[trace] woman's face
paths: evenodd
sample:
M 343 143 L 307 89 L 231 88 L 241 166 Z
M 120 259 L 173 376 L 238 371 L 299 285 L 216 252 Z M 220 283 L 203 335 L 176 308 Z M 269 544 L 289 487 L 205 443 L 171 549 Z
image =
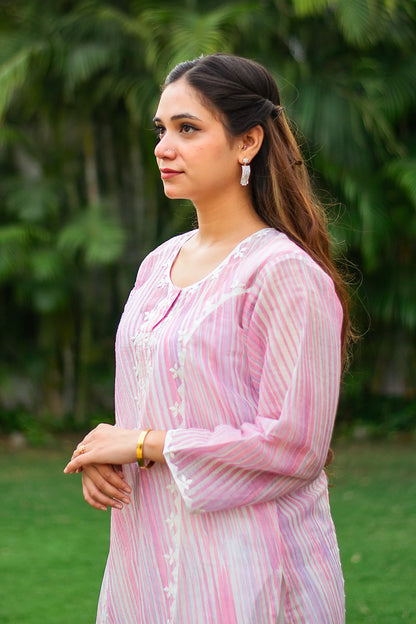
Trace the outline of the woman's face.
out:
M 237 140 L 231 141 L 226 133 L 222 123 L 211 110 L 203 105 L 197 91 L 182 78 L 167 86 L 161 96 L 154 120 L 159 140 L 155 150 L 156 160 L 161 173 L 165 194 L 171 199 L 189 199 L 196 205 L 211 201 L 218 202 L 224 200 L 238 187 L 241 170 L 238 158 L 239 149 Z

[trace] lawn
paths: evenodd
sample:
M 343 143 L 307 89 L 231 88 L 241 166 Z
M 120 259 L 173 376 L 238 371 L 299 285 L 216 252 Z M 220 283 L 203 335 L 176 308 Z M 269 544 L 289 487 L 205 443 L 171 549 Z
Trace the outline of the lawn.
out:
M 347 624 L 416 624 L 416 447 L 415 443 L 402 445 L 384 442 L 376 444 L 353 444 L 335 446 L 336 454 L 331 480 L 334 486 L 331 490 L 332 511 L 337 530 L 346 584 L 347 610 Z
M 1 454 L 0 465 L 1 508 L 0 513 L 0 624 L 92 624 L 95 620 L 96 604 L 108 548 L 109 514 L 93 510 L 82 501 L 79 475 L 68 476 L 61 473 L 70 450 L 67 446 L 56 451 L 46 450 L 32 450 L 11 454 Z
M 56 450 L 42 449 L 11 452 L 1 447 L 0 468 L 1 502 L 0 517 L 0 624 L 94 624 L 97 599 L 108 547 L 109 514 L 93 510 L 82 501 L 79 476 L 66 476 L 61 472 L 70 448 L 61 442 Z M 416 622 L 416 593 L 414 587 L 416 575 L 416 446 L 384 443 L 339 443 L 335 446 L 336 456 L 331 468 L 331 495 L 333 514 L 337 529 L 346 583 L 347 605 L 347 624 L 399 624 Z

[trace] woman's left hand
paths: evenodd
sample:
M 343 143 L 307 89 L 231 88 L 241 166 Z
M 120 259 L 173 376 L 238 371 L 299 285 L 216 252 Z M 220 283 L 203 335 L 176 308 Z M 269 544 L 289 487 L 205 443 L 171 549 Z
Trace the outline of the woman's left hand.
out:
M 72 473 L 79 472 L 86 464 L 108 464 L 119 465 L 136 462 L 136 454 L 137 442 L 140 430 L 132 430 L 120 428 L 107 424 L 100 424 L 88 434 L 85 437 L 77 446 L 73 453 L 71 460 L 64 469 L 64 473 Z

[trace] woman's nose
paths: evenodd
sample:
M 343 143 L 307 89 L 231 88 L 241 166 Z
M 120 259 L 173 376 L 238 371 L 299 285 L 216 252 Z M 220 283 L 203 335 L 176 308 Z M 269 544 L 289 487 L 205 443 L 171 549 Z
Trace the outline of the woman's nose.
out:
M 172 159 L 176 157 L 176 152 L 174 148 L 166 135 L 160 139 L 155 148 L 154 151 L 155 156 L 159 159 Z

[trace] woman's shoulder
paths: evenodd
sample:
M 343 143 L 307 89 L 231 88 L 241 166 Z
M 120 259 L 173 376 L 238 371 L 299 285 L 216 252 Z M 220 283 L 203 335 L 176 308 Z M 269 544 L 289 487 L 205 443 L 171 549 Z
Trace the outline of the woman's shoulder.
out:
M 307 289 L 313 284 L 324 282 L 328 285 L 333 285 L 332 279 L 316 261 L 302 248 L 285 234 L 270 227 L 256 240 L 246 257 L 245 270 L 250 272 L 252 279 L 259 287 L 272 283 L 283 281 L 287 283 L 296 281 L 298 289 Z
M 273 269 L 284 263 L 298 262 L 305 263 L 320 270 L 322 270 L 313 258 L 302 248 L 284 233 L 272 228 L 269 228 L 262 231 L 260 237 L 254 243 L 249 255 L 256 256 L 257 260 L 256 264 L 260 267 L 266 269 Z

